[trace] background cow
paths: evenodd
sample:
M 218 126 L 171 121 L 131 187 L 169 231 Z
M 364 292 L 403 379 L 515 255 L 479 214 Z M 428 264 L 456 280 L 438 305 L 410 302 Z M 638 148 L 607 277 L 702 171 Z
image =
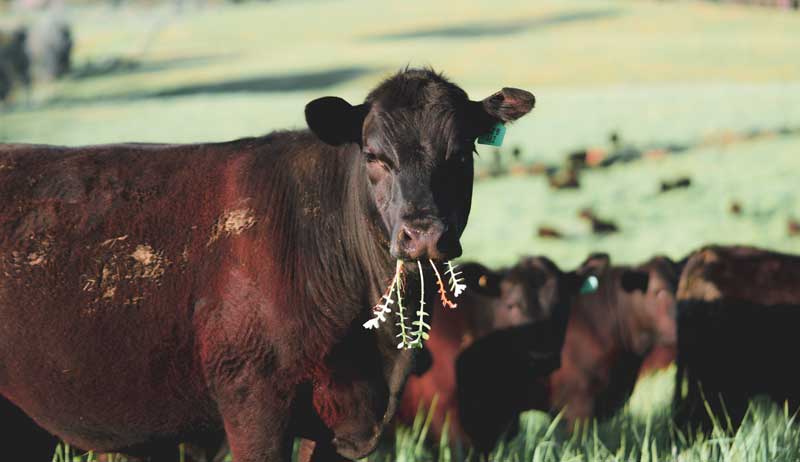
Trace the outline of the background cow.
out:
M 462 352 L 456 360 L 456 376 L 458 411 L 457 417 L 467 438 L 477 450 L 485 454 L 492 450 L 501 434 L 512 431 L 522 410 L 540 407 L 545 403 L 546 376 L 559 367 L 571 307 L 581 288 L 595 269 L 590 265 L 583 265 L 575 271 L 564 273 L 551 261 L 543 256 L 524 259 L 505 273 L 500 284 L 501 296 L 495 311 L 495 326 L 506 323 L 503 327 L 476 341 Z
M 459 391 L 459 409 L 480 402 L 485 415 L 473 409 L 472 416 L 452 420 L 472 429 L 466 432 L 472 441 L 477 441 L 485 449 L 490 449 L 498 437 L 521 411 L 532 409 L 563 411 L 565 420 L 571 425 L 580 419 L 609 417 L 628 400 L 647 356 L 658 346 L 673 352 L 675 341 L 675 293 L 678 276 L 678 266 L 665 257 L 656 257 L 643 264 L 635 266 L 611 266 L 607 254 L 594 254 L 583 263 L 580 270 L 585 274 L 596 274 L 600 284 L 595 292 L 582 294 L 572 300 L 559 367 L 545 373 L 542 364 L 504 355 L 486 379 L 480 379 L 476 365 L 471 368 L 473 373 L 460 375 L 457 384 Z M 541 319 L 538 314 L 544 304 L 538 299 L 536 289 L 541 283 L 534 278 L 522 277 L 512 286 L 507 280 L 504 294 L 516 292 L 520 304 L 494 301 L 493 312 L 519 319 Z M 483 385 L 467 384 L 465 380 L 483 380 Z M 515 384 L 526 378 L 528 383 L 517 390 Z M 664 362 L 663 351 L 658 351 L 659 360 Z M 503 418 L 492 418 L 494 412 L 502 414 Z M 437 352 L 431 347 L 435 365 Z M 468 361 L 459 359 L 466 370 Z M 476 343 L 472 349 L 482 348 Z M 470 394 L 479 389 L 481 394 Z
M 676 385 L 673 402 L 676 422 L 684 429 L 711 426 L 712 420 L 706 409 L 706 402 L 716 420 L 723 426 L 739 424 L 744 417 L 749 399 L 757 395 L 766 395 L 779 403 L 788 402 L 790 413 L 794 413 L 800 404 L 800 371 L 795 367 L 797 344 L 797 330 L 800 323 L 800 257 L 751 247 L 725 246 L 709 246 L 694 253 L 688 260 L 680 279 L 678 294 L 678 347 Z
M 595 267 L 600 281 L 597 292 L 580 295 L 572 308 L 562 358 L 562 366 L 549 377 L 549 409 L 557 412 L 563 409 L 565 420 L 571 424 L 580 419 L 598 418 L 603 419 L 612 416 L 627 400 L 632 392 L 643 365 L 654 352 L 658 356 L 650 360 L 651 364 L 668 363 L 676 341 L 675 324 L 675 295 L 679 273 L 678 266 L 666 257 L 655 257 L 642 264 L 634 266 L 611 266 L 607 255 L 599 254 L 590 257 L 587 262 Z
M 431 418 L 430 434 L 437 440 L 440 436 L 446 420 L 449 414 L 449 436 L 451 440 L 461 441 L 465 438 L 458 415 L 458 401 L 456 395 L 456 376 L 455 365 L 457 356 L 476 340 L 494 331 L 527 323 L 541 319 L 548 319 L 556 308 L 555 304 L 563 302 L 549 292 L 540 297 L 537 289 L 527 287 L 531 281 L 543 279 L 557 279 L 561 273 L 552 271 L 550 266 L 534 264 L 537 259 L 525 259 L 515 267 L 492 270 L 478 263 L 471 262 L 460 266 L 469 289 L 459 301 L 457 309 L 434 308 L 433 313 L 434 322 L 426 349 L 430 352 L 432 367 L 423 375 L 410 377 L 406 386 L 398 415 L 400 421 L 411 425 L 420 409 L 428 410 L 436 398 L 436 405 Z
M 445 260 L 460 255 L 460 240 L 470 209 L 475 138 L 500 123 L 510 122 L 530 112 L 535 100 L 529 92 L 505 88 L 481 102 L 470 101 L 464 91 L 432 71 L 411 69 L 385 80 L 357 107 L 335 97 L 316 99 L 305 108 L 309 131 L 282 132 L 225 143 L 188 145 L 112 145 L 75 148 L 28 145 L 4 145 L 0 154 L 0 392 L 45 429 L 80 448 L 146 455 L 184 441 L 200 446 L 225 434 L 236 462 L 288 461 L 295 436 L 317 442 L 308 458 L 362 457 L 372 451 L 384 426 L 394 415 L 398 397 L 413 362 L 412 350 L 398 350 L 393 322 L 371 331 L 362 327 L 392 277 L 397 259 L 405 260 L 407 297 L 412 311 L 420 288 L 414 261 Z M 424 278 L 428 294 L 435 294 L 430 278 Z
M 443 308 L 438 300 L 432 311 L 433 322 L 430 337 L 425 346 L 431 357 L 431 367 L 419 376 L 410 376 L 406 385 L 398 413 L 398 420 L 408 425 L 412 424 L 420 409 L 428 410 L 436 398 L 436 406 L 433 410 L 430 428 L 431 436 L 439 439 L 446 419 L 450 414 L 449 435 L 451 439 L 464 439 L 458 418 L 456 394 L 455 360 L 459 353 L 475 339 L 481 337 L 492 330 L 494 306 L 499 302 L 499 279 L 503 276 L 477 263 L 467 263 L 460 266 L 465 282 L 469 288 L 457 302 L 457 309 Z

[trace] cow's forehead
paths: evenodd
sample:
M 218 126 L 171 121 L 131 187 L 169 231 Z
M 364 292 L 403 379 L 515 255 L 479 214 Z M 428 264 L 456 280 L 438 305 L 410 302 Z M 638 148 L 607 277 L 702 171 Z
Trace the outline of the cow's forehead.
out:
M 462 89 L 448 81 L 445 77 L 430 70 L 409 70 L 399 73 L 387 79 L 374 89 L 367 97 L 367 102 L 384 110 L 392 112 L 398 109 L 418 109 L 422 110 L 435 106 L 449 106 L 453 109 L 457 109 L 469 101 L 467 95 Z
M 472 144 L 468 134 L 468 129 L 460 122 L 456 113 L 439 109 L 421 110 L 398 109 L 391 111 L 376 110 L 372 112 L 366 126 L 366 140 L 370 146 L 396 156 L 401 161 L 423 160 L 430 162 L 446 159 L 455 152 L 472 150 Z

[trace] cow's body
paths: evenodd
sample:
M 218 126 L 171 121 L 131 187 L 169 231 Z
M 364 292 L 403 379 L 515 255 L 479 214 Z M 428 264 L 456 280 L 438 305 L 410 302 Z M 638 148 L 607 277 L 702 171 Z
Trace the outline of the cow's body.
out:
M 217 145 L 173 146 L 114 146 L 70 149 L 12 146 L 2 153 L 0 231 L 3 260 L 0 282 L 0 315 L 4 321 L 0 349 L 0 389 L 44 427 L 77 446 L 102 450 L 128 449 L 162 440 L 206 440 L 206 432 L 222 432 L 222 420 L 210 374 L 234 381 L 244 365 L 231 352 L 252 351 L 248 359 L 286 388 L 278 399 L 289 404 L 303 382 L 325 384 L 324 358 L 378 296 L 392 265 L 371 236 L 358 236 L 359 222 L 348 223 L 352 236 L 337 230 L 344 210 L 355 221 L 361 219 L 358 200 L 347 185 L 348 163 L 356 163 L 358 154 L 326 147 L 309 134 L 287 133 Z M 371 364 L 377 349 L 356 350 L 351 362 Z M 338 403 L 319 403 L 329 422 L 334 423 Z M 351 290 L 325 292 L 324 283 Z M 342 251 L 345 246 L 366 251 L 367 255 Z M 335 178 L 320 182 L 320 170 Z M 147 434 L 137 432 L 146 420 Z M 325 401 L 324 391 L 313 398 Z M 382 272 L 366 273 L 370 266 Z M 304 287 L 319 287 L 318 294 Z
M 531 93 L 507 88 L 480 102 L 470 101 L 462 90 L 431 70 L 406 70 L 384 81 L 357 107 L 333 96 L 315 100 L 305 108 L 310 131 L 284 132 L 226 143 L 186 145 L 114 145 L 74 148 L 27 145 L 0 145 L 0 392 L 48 431 L 81 448 L 151 455 L 182 441 L 212 451 L 226 438 L 236 462 L 288 461 L 294 437 L 307 438 L 305 458 L 363 457 L 373 449 L 384 426 L 394 415 L 399 393 L 413 364 L 412 351 L 397 349 L 393 322 L 363 328 L 394 273 L 395 259 L 405 262 L 404 293 L 409 310 L 416 311 L 422 279 L 430 300 L 435 293 L 432 281 L 415 273 L 416 261 L 445 260 L 458 256 L 471 201 L 473 139 L 497 124 L 517 119 L 534 107 Z
M 674 399 L 676 421 L 682 426 L 710 426 L 704 399 L 720 423 L 727 426 L 728 417 L 733 425 L 738 425 L 745 413 L 749 399 L 764 394 L 779 403 L 788 402 L 790 414 L 795 412 L 800 404 L 800 373 L 792 366 L 797 348 L 797 327 L 800 323 L 800 257 L 749 247 L 710 246 L 695 252 L 689 259 L 681 276 L 678 293 L 678 347 L 676 385 Z

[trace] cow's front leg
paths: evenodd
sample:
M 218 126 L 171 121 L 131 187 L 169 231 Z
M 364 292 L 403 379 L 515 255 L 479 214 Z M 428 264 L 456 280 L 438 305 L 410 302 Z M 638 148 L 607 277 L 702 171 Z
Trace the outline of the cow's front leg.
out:
M 241 382 L 234 386 L 223 387 L 217 390 L 217 399 L 233 461 L 238 462 L 289 462 L 291 458 L 292 438 L 288 431 L 288 425 L 293 392 L 284 390 L 269 381 L 261 380 Z

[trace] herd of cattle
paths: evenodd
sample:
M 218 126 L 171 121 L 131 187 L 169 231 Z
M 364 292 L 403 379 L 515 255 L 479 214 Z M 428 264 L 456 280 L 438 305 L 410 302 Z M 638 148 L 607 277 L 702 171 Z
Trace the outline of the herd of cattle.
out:
M 422 376 L 409 378 L 399 417 L 409 423 L 421 405 L 427 407 L 438 397 L 432 420 L 433 433 L 440 436 L 447 414 L 451 438 L 469 442 L 485 452 L 494 447 L 499 436 L 514 426 L 521 411 L 534 409 L 563 414 L 570 427 L 582 419 L 611 417 L 627 401 L 639 376 L 647 371 L 664 367 L 675 361 L 678 369 L 673 403 L 676 423 L 684 430 L 710 428 L 712 417 L 738 426 L 744 416 L 749 400 L 762 393 L 795 410 L 800 404 L 800 374 L 790 365 L 796 342 L 794 334 L 800 322 L 800 257 L 744 246 L 706 246 L 676 262 L 660 255 L 636 266 L 612 266 L 606 254 L 591 255 L 580 267 L 600 278 L 595 293 L 573 293 L 571 300 L 553 296 L 561 274 L 552 262 L 543 257 L 523 259 L 513 267 L 493 271 L 475 262 L 465 266 L 472 289 L 455 311 L 435 310 L 432 334 L 427 346 L 433 358 L 433 367 Z M 560 363 L 552 361 L 553 350 L 530 349 L 537 354 L 527 356 L 511 349 L 520 333 L 510 326 L 524 326 L 532 334 L 540 322 L 551 332 L 560 327 Z M 568 322 L 553 322 L 554 313 L 569 311 Z M 504 342 L 510 347 L 504 351 L 495 346 Z
M 545 257 L 526 258 L 510 268 L 495 271 L 471 262 L 461 269 L 469 289 L 457 309 L 438 307 L 433 269 L 461 255 L 460 239 L 470 214 L 476 139 L 531 112 L 536 99 L 527 91 L 506 87 L 480 101 L 471 101 L 463 90 L 431 70 L 406 69 L 384 81 L 358 106 L 336 97 L 317 98 L 305 107 L 308 131 L 286 131 L 224 143 L 181 145 L 127 144 L 72 148 L 36 145 L 0 145 L 0 419 L 3 454 L 11 460 L 50 461 L 57 439 L 97 452 L 121 452 L 155 462 L 175 461 L 178 442 L 191 448 L 197 459 L 211 460 L 229 448 L 236 462 L 289 461 L 294 438 L 302 438 L 301 461 L 356 460 L 372 452 L 398 413 L 403 420 L 439 396 L 432 428 L 440 434 L 448 412 L 453 433 L 486 453 L 525 409 L 565 410 L 568 422 L 610 415 L 626 400 L 642 368 L 659 367 L 676 356 L 680 377 L 688 377 L 688 394 L 676 396 L 677 416 L 688 424 L 703 421 L 702 398 L 721 405 L 739 420 L 747 398 L 761 392 L 792 403 L 799 380 L 780 366 L 789 364 L 800 277 L 800 258 L 747 248 L 704 247 L 678 263 L 659 256 L 637 266 L 613 266 L 606 254 L 591 255 L 577 270 L 565 271 Z M 362 327 L 396 271 L 396 261 L 403 262 L 405 310 L 434 316 L 426 349 L 398 349 L 393 321 L 368 331 Z

